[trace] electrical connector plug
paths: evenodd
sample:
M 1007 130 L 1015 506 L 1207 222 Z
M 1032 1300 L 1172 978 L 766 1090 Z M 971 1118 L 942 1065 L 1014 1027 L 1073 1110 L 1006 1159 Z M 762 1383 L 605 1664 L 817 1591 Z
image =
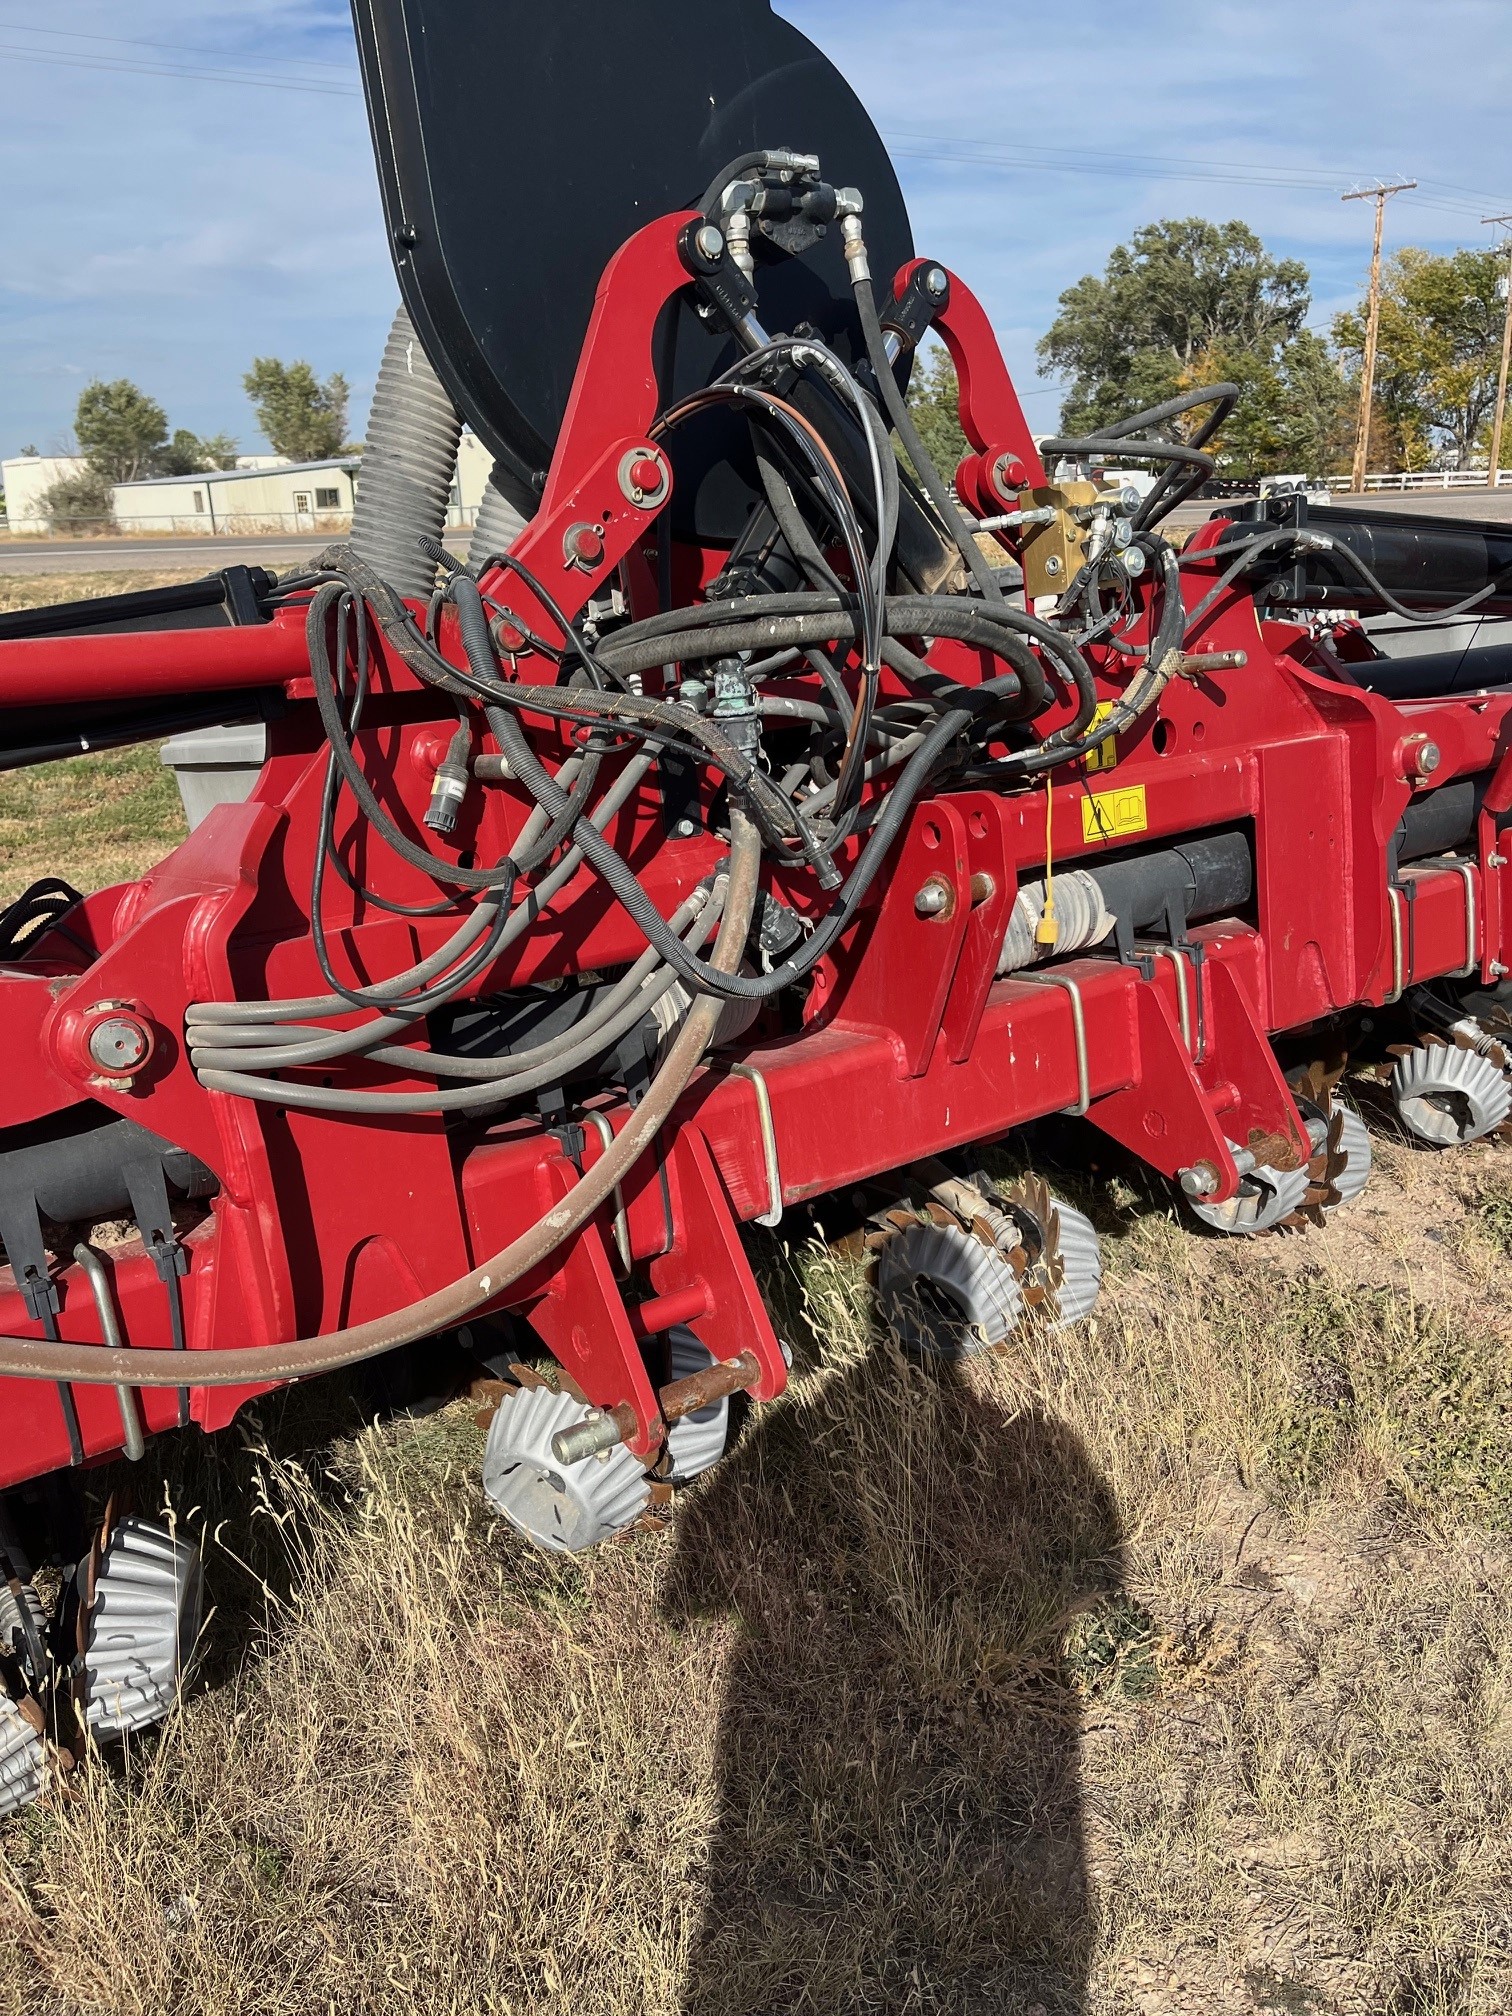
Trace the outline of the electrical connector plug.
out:
M 430 801 L 424 816 L 426 828 L 444 836 L 454 832 L 470 780 L 470 755 L 471 735 L 469 723 L 464 719 L 458 726 L 444 758 L 435 770 Z

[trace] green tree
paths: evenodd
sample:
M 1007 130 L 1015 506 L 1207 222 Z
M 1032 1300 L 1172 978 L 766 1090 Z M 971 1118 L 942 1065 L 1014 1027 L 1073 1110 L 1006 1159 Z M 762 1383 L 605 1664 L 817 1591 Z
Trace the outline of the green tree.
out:
M 1135 232 L 1129 244 L 1114 248 L 1102 276 L 1088 274 L 1060 296 L 1060 313 L 1037 348 L 1042 370 L 1072 379 L 1060 420 L 1066 432 L 1080 433 L 1124 419 L 1196 383 L 1199 365 L 1216 353 L 1253 360 L 1254 376 L 1300 333 L 1310 304 L 1308 270 L 1300 261 L 1272 259 L 1257 235 L 1237 219 L 1221 227 L 1201 218 L 1159 221 Z
M 1324 337 L 1306 328 L 1268 355 L 1219 345 L 1199 356 L 1189 375 L 1192 386 L 1228 381 L 1240 386 L 1240 402 L 1212 445 L 1224 473 L 1244 478 L 1287 472 L 1325 476 L 1346 466 L 1352 439 L 1352 410 L 1346 381 Z
M 158 458 L 158 472 L 169 475 L 187 475 L 235 467 L 239 447 L 233 437 L 223 433 L 208 437 L 198 437 L 188 429 L 177 429 Z
M 301 360 L 287 366 L 275 358 L 257 358 L 242 381 L 261 428 L 275 452 L 298 461 L 319 460 L 339 453 L 345 437 L 349 387 L 339 372 L 320 382 L 309 364 Z
M 967 451 L 967 442 L 959 421 L 957 375 L 945 348 L 936 342 L 917 356 L 908 394 L 908 406 L 919 436 L 945 483 L 950 483 L 960 462 Z
M 57 478 L 38 498 L 38 508 L 53 532 L 63 533 L 102 529 L 112 523 L 113 507 L 111 480 L 107 474 L 87 462 L 83 467 Z
M 166 442 L 167 418 L 163 408 L 128 379 L 107 382 L 93 380 L 81 393 L 76 410 L 75 431 L 81 452 L 93 471 L 108 483 L 128 482 L 153 473 Z
M 1463 249 L 1447 256 L 1408 246 L 1392 257 L 1383 272 L 1376 396 L 1406 467 L 1425 467 L 1438 449 L 1448 447 L 1467 463 L 1488 434 L 1497 380 L 1504 308 L 1497 289 L 1504 272 L 1504 259 L 1494 251 Z M 1363 360 L 1366 304 L 1336 317 L 1333 337 L 1358 376 Z M 1381 467 L 1381 443 L 1372 427 L 1372 462 Z

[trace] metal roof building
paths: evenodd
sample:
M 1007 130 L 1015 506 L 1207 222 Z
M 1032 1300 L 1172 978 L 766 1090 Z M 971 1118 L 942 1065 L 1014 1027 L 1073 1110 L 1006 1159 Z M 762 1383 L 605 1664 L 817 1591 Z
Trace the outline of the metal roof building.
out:
M 345 456 L 306 462 L 282 462 L 262 468 L 214 470 L 189 475 L 153 477 L 112 486 L 113 515 L 122 532 L 207 533 L 313 532 L 344 529 L 352 513 L 359 456 Z

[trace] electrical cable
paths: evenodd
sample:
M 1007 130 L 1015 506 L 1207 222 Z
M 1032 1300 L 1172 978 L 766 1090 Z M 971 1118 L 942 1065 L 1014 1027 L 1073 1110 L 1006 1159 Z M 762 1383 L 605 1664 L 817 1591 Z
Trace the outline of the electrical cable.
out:
M 519 1236 L 454 1282 L 395 1312 L 322 1336 L 306 1337 L 287 1344 L 194 1352 L 192 1381 L 197 1387 L 261 1384 L 309 1377 L 380 1355 L 463 1322 L 546 1262 L 608 1202 L 665 1125 L 714 1036 L 721 1012 L 719 1001 L 707 994 L 695 1001 L 641 1100 L 615 1138 L 566 1196 Z M 744 955 L 759 892 L 760 836 L 737 802 L 731 809 L 731 850 L 725 910 L 710 965 L 721 973 L 733 973 Z M 99 1348 L 0 1336 L 0 1375 L 115 1385 L 121 1368 L 104 1366 Z M 181 1354 L 143 1351 L 133 1357 L 133 1385 L 180 1386 L 186 1374 Z

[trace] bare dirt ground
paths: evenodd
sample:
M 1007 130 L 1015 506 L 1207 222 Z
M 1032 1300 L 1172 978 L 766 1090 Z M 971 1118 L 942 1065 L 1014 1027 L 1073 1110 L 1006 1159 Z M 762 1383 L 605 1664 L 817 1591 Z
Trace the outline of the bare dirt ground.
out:
M 336 1381 L 264 1401 L 221 1439 L 167 1438 L 133 1481 L 205 1535 L 214 1612 L 175 1722 L 0 1831 L 0 2011 L 5 2016 L 443 2011 L 616 2016 L 966 2016 L 1500 2016 L 1512 2006 L 1512 1370 L 1505 1292 L 1512 1238 L 1512 1146 L 1417 1152 L 1380 1124 L 1371 1187 L 1321 1232 L 1234 1243 L 1190 1231 L 1165 1191 L 1112 1161 L 1091 1131 L 1043 1130 L 998 1166 L 1033 1162 L 1096 1217 L 1108 1272 L 1097 1316 L 1065 1334 L 1031 1333 L 955 1375 L 907 1363 L 875 1329 L 865 1275 L 794 1218 L 754 1249 L 796 1369 L 789 1396 L 751 1416 L 733 1452 L 654 1527 L 578 1560 L 541 1556 L 489 1512 L 477 1477 L 487 1406 L 463 1393 L 433 1411 L 395 1411 L 396 1388 Z

